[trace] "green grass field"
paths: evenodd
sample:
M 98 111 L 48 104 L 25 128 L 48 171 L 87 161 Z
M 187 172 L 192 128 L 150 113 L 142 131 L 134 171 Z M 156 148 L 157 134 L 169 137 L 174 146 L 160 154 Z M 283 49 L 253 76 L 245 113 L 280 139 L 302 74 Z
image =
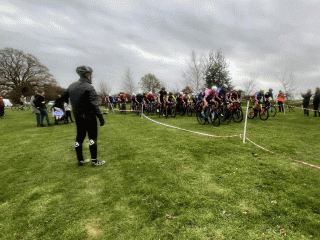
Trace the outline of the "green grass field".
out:
M 279 114 L 265 122 L 258 119 L 248 120 L 247 138 L 267 149 L 287 158 L 280 157 L 262 150 L 247 141 L 244 145 L 240 137 L 228 138 L 213 138 L 166 127 L 129 113 L 125 115 L 117 113 L 105 115 L 106 125 L 99 128 L 98 147 L 99 160 L 107 160 L 106 165 L 94 168 L 89 165 L 78 167 L 74 149 L 75 131 L 74 123 L 42 128 L 37 128 L 34 113 L 23 111 L 13 111 L 7 109 L 5 118 L 0 120 L 1 142 L 0 179 L 1 183 L 0 206 L 0 239 L 311 239 L 320 239 L 320 170 L 287 159 L 292 158 L 320 166 L 319 133 L 320 118 L 304 117 L 301 109 L 296 109 L 294 113 Z M 232 122 L 226 126 L 199 125 L 195 117 L 158 118 L 154 116 L 157 121 L 189 130 L 221 136 L 226 136 L 243 134 L 244 122 L 238 124 Z M 85 157 L 89 157 L 87 138 L 84 148 Z

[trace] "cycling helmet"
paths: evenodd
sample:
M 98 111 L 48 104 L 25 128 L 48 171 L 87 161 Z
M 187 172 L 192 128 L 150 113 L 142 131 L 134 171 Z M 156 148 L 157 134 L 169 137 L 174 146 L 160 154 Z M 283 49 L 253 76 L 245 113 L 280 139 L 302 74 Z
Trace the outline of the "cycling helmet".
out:
M 183 92 L 180 92 L 180 95 L 183 95 Z
M 264 89 L 260 89 L 260 92 L 263 93 L 264 93 Z
M 217 87 L 216 86 L 212 86 L 212 88 L 210 88 L 214 91 L 217 91 Z
M 81 77 L 87 77 L 91 75 L 93 71 L 91 67 L 85 66 L 80 66 L 76 68 L 76 70 L 77 74 Z
M 149 93 L 150 94 L 152 94 L 151 90 Z
M 131 94 L 134 96 L 137 94 L 133 93 Z
M 272 90 L 270 87 L 269 92 L 273 92 L 273 88 Z
M 174 93 L 170 92 L 169 91 L 169 95 L 172 95 Z
M 223 89 L 227 89 L 227 87 L 224 83 L 221 87 Z

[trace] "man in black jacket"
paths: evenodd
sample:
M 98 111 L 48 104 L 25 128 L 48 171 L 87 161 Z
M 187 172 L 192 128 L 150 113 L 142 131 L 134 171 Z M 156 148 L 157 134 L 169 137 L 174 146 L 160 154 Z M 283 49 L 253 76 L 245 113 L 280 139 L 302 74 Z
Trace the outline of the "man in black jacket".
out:
M 100 126 L 104 126 L 104 120 L 99 108 L 97 101 L 97 93 L 92 85 L 92 68 L 85 66 L 81 66 L 76 69 L 77 74 L 81 77 L 78 81 L 71 84 L 61 97 L 61 101 L 68 102 L 69 97 L 70 99 L 77 127 L 77 133 L 75 145 L 74 144 L 78 160 L 78 165 L 81 166 L 86 163 L 90 161 L 89 159 L 84 160 L 83 156 L 82 147 L 83 142 L 87 132 L 89 139 L 89 147 L 91 155 L 92 162 L 91 166 L 99 166 L 105 164 L 105 161 L 97 161 L 97 117 L 100 122 Z

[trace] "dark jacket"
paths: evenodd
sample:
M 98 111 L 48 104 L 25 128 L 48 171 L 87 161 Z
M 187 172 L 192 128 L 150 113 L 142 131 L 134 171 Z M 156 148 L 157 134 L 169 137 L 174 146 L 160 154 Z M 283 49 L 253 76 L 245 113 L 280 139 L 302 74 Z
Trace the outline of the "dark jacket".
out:
M 89 82 L 86 78 L 81 78 L 76 82 L 72 83 L 68 88 L 62 95 L 61 98 L 64 102 L 68 102 L 69 97 L 70 99 L 73 111 L 75 117 L 80 116 L 87 117 L 85 118 L 96 117 L 100 118 L 102 116 L 97 102 L 97 94 L 94 88 Z
M 46 106 L 43 102 L 45 101 L 45 99 L 42 95 L 36 94 L 34 100 L 34 104 L 36 108 L 46 108 Z
M 308 93 L 304 94 L 302 94 L 303 100 L 303 105 L 308 105 L 311 97 L 312 97 L 312 94 Z
M 313 102 L 315 103 L 319 103 L 320 101 L 320 92 L 316 92 L 314 95 Z

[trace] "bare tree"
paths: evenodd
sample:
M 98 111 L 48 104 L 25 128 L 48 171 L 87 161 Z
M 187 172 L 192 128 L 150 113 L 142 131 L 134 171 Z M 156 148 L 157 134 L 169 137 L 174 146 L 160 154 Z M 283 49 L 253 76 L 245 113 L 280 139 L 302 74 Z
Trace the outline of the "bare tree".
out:
M 132 73 L 129 67 L 127 67 L 125 74 L 122 81 L 122 88 L 125 93 L 131 94 L 135 92 L 136 90 L 136 86 L 133 79 L 132 74 Z
M 0 50 L 0 90 L 7 90 L 10 94 L 10 95 L 19 97 L 22 94 L 26 96 L 33 94 L 34 88 L 38 87 L 42 87 L 46 84 L 55 83 L 53 76 L 49 73 L 49 69 L 45 66 L 41 64 L 39 60 L 34 56 L 30 54 L 26 54 L 22 51 L 11 48 L 7 48 Z
M 110 94 L 112 89 L 109 85 L 107 81 L 103 80 L 101 81 L 99 81 L 98 88 L 98 94 L 103 100 L 104 98 L 104 97 L 109 95 Z
M 256 80 L 258 79 L 259 75 L 260 74 L 254 73 L 250 73 L 250 75 L 249 79 L 245 80 L 243 84 L 244 88 L 244 90 L 243 91 L 245 96 L 247 96 L 253 94 L 254 89 L 256 89 Z
M 192 89 L 193 92 L 198 92 L 203 88 L 204 82 L 204 60 L 202 57 L 198 57 L 194 49 L 191 53 L 191 58 L 187 63 L 185 70 L 183 70 L 182 76 L 184 80 L 184 84 L 188 86 Z
M 295 91 L 297 87 L 296 82 L 294 78 L 295 78 L 293 73 L 291 72 L 284 71 L 283 73 L 278 76 L 276 76 L 277 80 L 281 83 L 284 89 L 285 95 L 286 93 L 287 98 L 289 98 L 293 97 L 294 91 Z

